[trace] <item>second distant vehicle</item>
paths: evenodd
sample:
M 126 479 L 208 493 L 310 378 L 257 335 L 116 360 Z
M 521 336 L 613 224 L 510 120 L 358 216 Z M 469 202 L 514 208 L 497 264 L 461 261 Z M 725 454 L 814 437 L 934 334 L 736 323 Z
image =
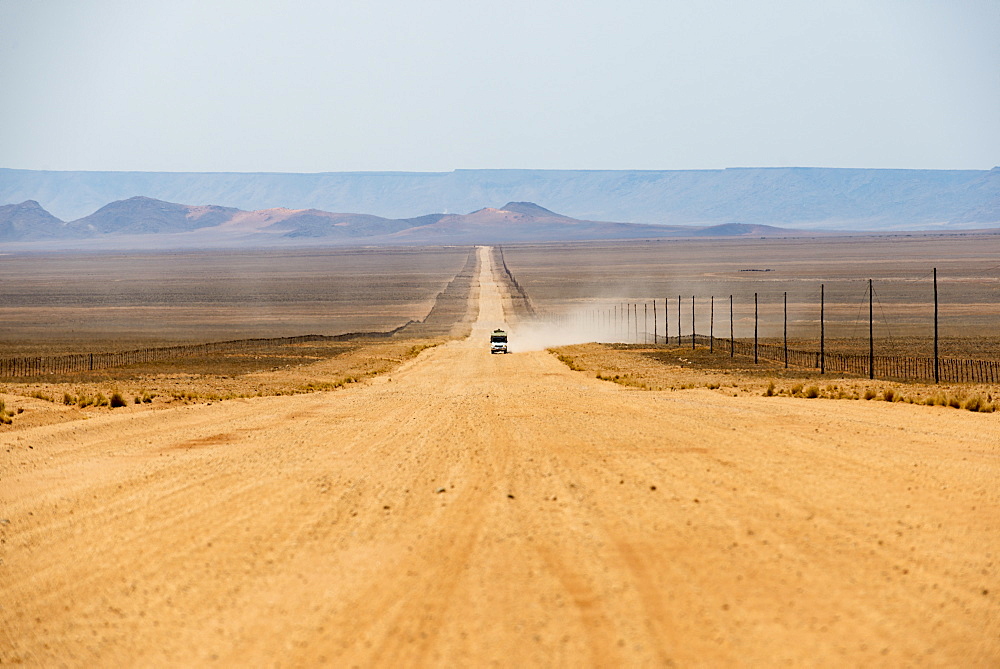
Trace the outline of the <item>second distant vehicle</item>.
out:
M 495 329 L 491 336 L 491 354 L 501 353 L 505 354 L 508 353 L 508 338 L 506 332 L 501 329 Z

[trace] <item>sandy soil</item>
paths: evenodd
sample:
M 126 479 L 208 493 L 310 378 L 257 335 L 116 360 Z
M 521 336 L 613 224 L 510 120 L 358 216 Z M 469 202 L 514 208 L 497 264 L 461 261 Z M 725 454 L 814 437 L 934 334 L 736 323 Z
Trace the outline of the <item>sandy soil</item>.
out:
M 34 665 L 237 665 L 666 666 L 773 665 L 996 666 L 1000 663 L 1000 490 L 1000 416 L 905 405 L 726 395 L 706 389 L 640 392 L 572 371 L 546 351 L 491 357 L 486 332 L 504 321 L 489 255 L 483 252 L 479 320 L 470 339 L 429 349 L 391 374 L 335 392 L 235 400 L 139 413 L 107 415 L 0 434 L 0 662 Z

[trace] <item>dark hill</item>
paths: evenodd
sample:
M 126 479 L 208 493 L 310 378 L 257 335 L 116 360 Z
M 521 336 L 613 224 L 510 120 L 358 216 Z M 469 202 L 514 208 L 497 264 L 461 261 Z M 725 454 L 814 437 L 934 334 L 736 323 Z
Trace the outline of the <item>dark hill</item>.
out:
M 499 209 L 486 207 L 468 214 L 443 216 L 433 223 L 403 230 L 389 237 L 387 241 L 414 243 L 482 244 L 549 241 L 651 238 L 689 234 L 698 228 L 579 220 L 562 215 L 530 202 L 512 202 Z
M 195 206 L 171 203 L 143 196 L 135 197 L 110 203 L 90 215 L 69 223 L 70 227 L 82 234 L 156 234 L 185 232 L 219 225 L 229 220 L 241 210 L 211 205 L 205 206 Z
M 0 241 L 12 241 L 61 238 L 67 235 L 67 227 L 65 223 L 45 210 L 39 203 L 33 200 L 29 200 L 16 204 L 12 204 L 0 206 Z
M 532 217 L 553 218 L 571 218 L 554 212 L 531 202 L 509 202 L 500 209 L 503 211 L 508 211 Z
M 408 219 L 391 219 L 367 214 L 326 212 L 321 210 L 277 208 L 249 211 L 210 205 L 196 206 L 173 203 L 146 197 L 134 197 L 105 205 L 91 215 L 66 225 L 33 202 L 4 206 L 6 228 L 0 223 L 1 241 L 47 242 L 65 239 L 63 248 L 127 248 L 134 244 L 142 248 L 197 247 L 232 247 L 283 244 L 474 244 L 679 237 L 696 235 L 733 236 L 762 236 L 794 233 L 768 225 L 726 224 L 706 228 L 699 226 L 653 225 L 575 219 L 529 202 L 510 202 L 501 209 L 486 207 L 467 214 L 432 214 Z
M 205 202 L 252 211 L 281 207 L 339 212 L 361 212 L 391 219 L 403 219 L 424 212 L 470 212 L 488 203 L 505 203 L 516 213 L 542 215 L 521 209 L 520 202 L 542 202 L 553 210 L 583 220 L 710 226 L 731 223 L 761 224 L 795 228 L 871 231 L 973 229 L 1000 226 L 1000 170 L 923 170 L 790 168 L 653 171 L 623 170 L 459 170 L 435 173 L 396 173 L 348 172 L 311 174 L 239 173 L 66 172 L 0 169 L 0 204 L 34 199 L 64 221 L 81 217 L 114 200 L 122 200 L 138 193 L 169 202 Z
M 765 225 L 738 223 L 732 223 L 706 227 L 691 233 L 695 236 L 724 236 L 728 237 L 741 236 L 754 236 L 759 237 L 779 235 L 786 235 L 792 232 L 788 229 Z
M 353 214 L 333 213 L 316 210 L 304 210 L 290 215 L 279 223 L 273 225 L 268 229 L 285 231 L 284 236 L 294 238 L 361 238 L 394 233 L 412 226 L 408 222 L 363 214 Z

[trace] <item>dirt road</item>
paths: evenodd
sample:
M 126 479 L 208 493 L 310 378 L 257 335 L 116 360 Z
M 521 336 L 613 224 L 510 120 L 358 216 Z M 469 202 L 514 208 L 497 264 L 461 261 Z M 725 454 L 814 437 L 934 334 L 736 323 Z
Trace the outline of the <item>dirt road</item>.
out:
M 44 426 L 0 435 L 0 661 L 33 665 L 191 665 L 532 666 L 880 665 L 993 666 L 1000 664 L 1000 416 L 887 403 L 734 397 L 711 391 L 653 392 L 630 390 L 571 371 L 546 352 L 490 356 L 487 332 L 504 321 L 488 255 L 483 252 L 479 320 L 470 339 L 431 349 L 390 376 L 333 393 L 233 401 Z

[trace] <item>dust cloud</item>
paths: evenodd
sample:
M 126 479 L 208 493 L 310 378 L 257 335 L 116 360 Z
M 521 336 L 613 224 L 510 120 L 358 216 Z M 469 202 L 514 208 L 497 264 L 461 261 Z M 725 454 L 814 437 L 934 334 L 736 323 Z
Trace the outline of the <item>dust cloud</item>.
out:
M 628 337 L 622 332 L 617 332 L 607 323 L 597 323 L 581 313 L 558 318 L 526 321 L 511 325 L 509 329 L 509 348 L 512 353 L 538 351 L 553 347 L 593 342 L 610 343 L 631 342 L 635 341 L 635 335 Z

